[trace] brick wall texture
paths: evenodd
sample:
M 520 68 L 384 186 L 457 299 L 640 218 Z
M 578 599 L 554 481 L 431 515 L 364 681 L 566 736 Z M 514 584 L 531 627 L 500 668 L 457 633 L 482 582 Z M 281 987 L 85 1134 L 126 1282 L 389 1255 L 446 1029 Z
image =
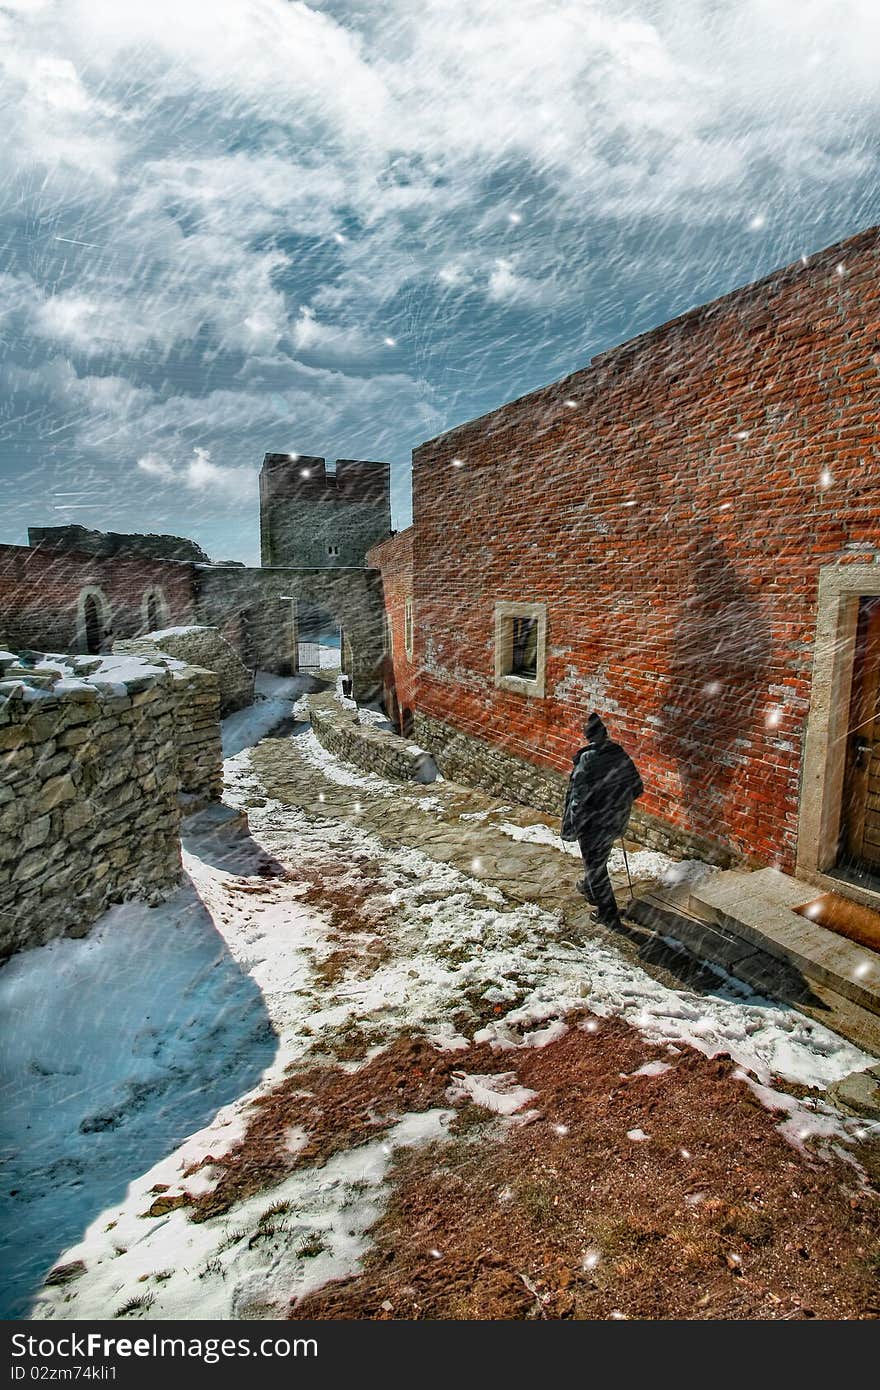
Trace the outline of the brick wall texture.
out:
M 671 843 L 792 869 L 796 846 L 799 774 L 810 684 L 820 566 L 870 560 L 880 539 L 880 233 L 875 228 L 597 357 L 589 367 L 420 446 L 414 453 L 414 531 L 370 552 L 383 577 L 394 636 L 393 670 L 399 698 L 417 707 L 416 737 L 435 752 L 441 727 L 547 773 L 550 787 L 568 772 L 585 713 L 596 708 L 639 765 L 648 791 L 639 806 L 648 823 L 668 828 Z M 547 604 L 546 697 L 541 699 L 495 687 L 494 606 L 498 600 Z M 401 596 L 411 583 L 415 617 L 415 679 L 403 652 Z
M 413 553 L 414 531 L 412 527 L 371 548 L 367 555 L 367 564 L 381 572 L 386 617 L 385 652 L 382 667 L 382 689 L 384 705 L 390 716 L 398 726 L 408 727 L 407 712 L 413 710 L 416 694 L 416 665 L 407 653 L 405 643 L 406 603 L 413 595 Z
M 156 626 L 145 619 L 145 595 L 158 592 L 164 600 L 162 622 L 168 625 L 185 623 L 192 620 L 194 601 L 194 566 L 184 562 L 163 561 L 146 557 L 98 556 L 60 551 L 47 547 L 0 545 L 0 642 L 15 651 L 31 648 L 44 651 L 73 652 L 85 649 L 78 633 L 78 601 L 84 589 L 98 589 L 107 601 L 106 617 L 116 638 L 134 637 Z

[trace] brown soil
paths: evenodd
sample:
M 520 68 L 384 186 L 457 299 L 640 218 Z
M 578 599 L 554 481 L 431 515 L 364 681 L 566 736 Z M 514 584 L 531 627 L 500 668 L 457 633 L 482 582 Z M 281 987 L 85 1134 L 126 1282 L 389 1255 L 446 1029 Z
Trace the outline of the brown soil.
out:
M 462 1053 L 440 1053 L 424 1039 L 400 1039 L 357 1071 L 348 1072 L 326 1064 L 293 1070 L 279 1087 L 254 1102 L 252 1116 L 242 1142 L 217 1160 L 208 1154 L 196 1167 L 211 1166 L 221 1174 L 212 1192 L 193 1198 L 193 1221 L 202 1221 L 226 1211 L 238 1201 L 279 1182 L 299 1167 L 324 1162 L 334 1153 L 378 1138 L 406 1112 L 420 1112 L 446 1103 L 445 1094 L 452 1072 L 462 1066 Z M 466 1064 L 473 1070 L 498 1070 L 497 1059 L 488 1047 L 470 1049 Z M 309 1144 L 294 1155 L 286 1146 L 286 1134 L 292 1125 L 300 1125 L 310 1136 Z
M 777 1133 L 775 1117 L 757 1102 L 729 1059 L 650 1047 L 622 1021 L 597 1021 L 595 1033 L 577 1029 L 540 1051 L 439 1054 L 422 1041 L 400 1042 L 354 1074 L 319 1068 L 300 1074 L 264 1102 L 237 1158 L 230 1154 L 218 1192 L 199 1200 L 203 1208 L 230 1201 L 303 1162 L 317 1162 L 339 1148 L 373 1138 L 400 1114 L 442 1103 L 451 1071 L 517 1072 L 520 1083 L 538 1092 L 539 1119 L 507 1126 L 468 1105 L 463 1108 L 454 1141 L 398 1155 L 390 1207 L 373 1231 L 374 1245 L 359 1276 L 305 1297 L 291 1312 L 293 1318 L 511 1319 L 532 1318 L 688 1318 L 707 1319 L 866 1318 L 880 1316 L 880 1211 L 849 1164 L 797 1152 Z M 313 1135 L 309 1150 L 279 1163 L 277 1135 L 295 1121 Z M 623 1080 L 620 1076 L 656 1057 L 674 1064 L 673 1073 Z M 639 1128 L 651 1138 L 631 1141 L 626 1131 Z M 260 1151 L 274 1154 L 266 1169 Z

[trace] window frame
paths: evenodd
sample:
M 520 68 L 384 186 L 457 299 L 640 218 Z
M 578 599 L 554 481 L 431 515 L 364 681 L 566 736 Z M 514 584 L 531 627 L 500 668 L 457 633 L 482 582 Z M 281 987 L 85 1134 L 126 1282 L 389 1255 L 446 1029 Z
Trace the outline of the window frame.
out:
M 546 684 L 547 620 L 547 607 L 545 603 L 504 601 L 498 600 L 495 605 L 494 618 L 494 634 L 495 686 L 509 692 L 544 699 Z M 534 679 L 512 672 L 514 620 L 523 618 L 537 621 L 535 673 Z

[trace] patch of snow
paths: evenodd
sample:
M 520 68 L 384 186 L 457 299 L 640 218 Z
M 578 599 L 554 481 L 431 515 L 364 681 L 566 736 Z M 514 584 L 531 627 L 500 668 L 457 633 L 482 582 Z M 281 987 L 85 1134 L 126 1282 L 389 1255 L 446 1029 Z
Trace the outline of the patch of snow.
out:
M 322 746 L 312 728 L 297 737 L 297 750 L 305 760 L 320 770 L 327 779 L 339 785 L 380 791 L 387 795 L 397 795 L 400 791 L 400 785 L 372 773 L 361 771 L 352 765 L 337 758 Z
M 224 759 L 232 758 L 268 735 L 279 723 L 290 717 L 296 717 L 295 708 L 297 699 L 309 683 L 308 676 L 280 677 L 259 671 L 255 685 L 256 699 L 252 704 L 229 715 L 221 722 L 222 748 Z
M 644 1132 L 641 1128 L 634 1128 L 626 1132 L 626 1137 L 633 1142 L 640 1142 L 649 1140 L 650 1136 Z
M 325 1164 L 300 1169 L 278 1185 L 241 1202 L 233 1212 L 198 1223 L 189 1221 L 186 1208 L 173 1209 L 162 1219 L 143 1217 L 167 1168 L 162 1163 L 137 1180 L 124 1203 L 106 1210 L 90 1225 L 83 1239 L 66 1253 L 65 1261 L 83 1260 L 88 1273 L 64 1288 L 46 1287 L 37 1300 L 32 1315 L 37 1318 L 72 1317 L 89 1320 L 109 1318 L 134 1295 L 152 1295 L 153 1302 L 141 1311 L 141 1317 L 210 1320 L 284 1318 L 293 1302 L 326 1283 L 354 1276 L 371 1244 L 369 1232 L 382 1213 L 388 1195 L 387 1174 L 395 1151 L 445 1139 L 454 1110 L 435 1109 L 402 1117 L 381 1140 L 333 1155 Z
M 510 1115 L 519 1110 L 528 1102 L 536 1098 L 539 1093 L 519 1085 L 515 1072 L 492 1074 L 467 1074 L 463 1072 L 452 1072 L 453 1084 L 447 1089 L 446 1098 L 453 1102 L 467 1099 L 479 1106 L 497 1114 Z
M 631 1079 L 639 1076 L 654 1077 L 662 1075 L 674 1069 L 673 1065 L 659 1060 L 649 1061 L 631 1073 L 619 1073 L 621 1079 Z

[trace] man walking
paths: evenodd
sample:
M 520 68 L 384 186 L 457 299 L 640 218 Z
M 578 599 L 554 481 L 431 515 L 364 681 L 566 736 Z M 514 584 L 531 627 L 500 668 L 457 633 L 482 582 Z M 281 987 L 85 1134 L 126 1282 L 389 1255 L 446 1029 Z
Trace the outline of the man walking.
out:
M 591 713 L 583 728 L 588 743 L 575 753 L 564 806 L 561 835 L 564 840 L 578 840 L 584 863 L 585 877 L 577 885 L 578 890 L 596 908 L 595 917 L 599 923 L 611 927 L 620 926 L 620 914 L 607 871 L 607 861 L 614 842 L 626 829 L 634 800 L 643 794 L 644 786 L 635 764 L 621 746 L 610 739 L 606 728 L 598 714 Z

